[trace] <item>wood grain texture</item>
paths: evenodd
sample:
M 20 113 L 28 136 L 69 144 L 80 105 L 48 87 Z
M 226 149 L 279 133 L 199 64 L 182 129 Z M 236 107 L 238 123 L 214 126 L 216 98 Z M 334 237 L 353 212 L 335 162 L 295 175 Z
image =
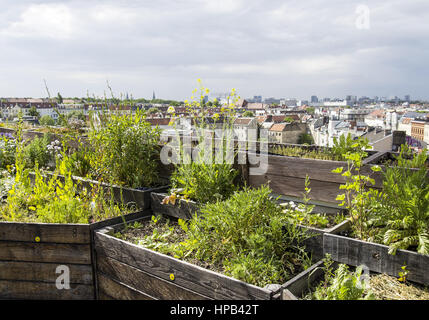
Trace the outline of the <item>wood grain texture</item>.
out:
M 270 185 L 274 192 L 280 194 L 298 197 L 302 197 L 302 194 L 305 190 L 305 179 L 308 174 L 310 181 L 310 186 L 311 190 L 310 197 L 315 200 L 330 202 L 334 203 L 336 196 L 340 193 L 339 186 L 345 182 L 345 178 L 338 174 L 332 173 L 333 170 L 339 167 L 347 167 L 347 162 L 326 160 L 308 159 L 293 157 L 272 155 L 268 155 L 268 164 L 266 172 L 261 175 L 249 175 L 248 179 L 250 186 L 258 187 L 261 185 L 271 181 Z M 378 189 L 382 187 L 382 174 L 379 172 L 374 172 L 370 169 L 372 165 L 368 164 L 362 167 L 362 174 L 369 175 L 376 181 L 373 187 Z M 253 168 L 258 166 L 252 164 L 248 167 Z
M 249 176 L 250 186 L 256 188 L 268 183 L 273 192 L 277 194 L 287 195 L 297 197 L 302 197 L 303 193 L 305 190 L 305 179 L 293 177 L 289 177 L 274 175 L 269 175 L 256 176 Z M 311 191 L 310 194 L 310 198 L 314 200 L 323 201 L 333 203 L 337 202 L 335 199 L 340 192 L 339 188 L 340 184 L 337 183 L 312 180 L 310 184 Z
M 124 284 L 114 280 L 103 274 L 100 271 L 97 275 L 99 291 L 99 295 L 109 297 L 116 300 L 155 300 L 154 298 L 142 292 L 140 292 Z
M 283 300 L 296 300 L 300 299 L 303 295 L 307 293 L 309 289 L 309 285 L 313 283 L 322 277 L 324 273 L 323 269 L 323 261 L 319 261 L 306 270 L 305 270 L 287 282 L 282 286 L 285 290 L 283 293 Z
M 5 222 L 0 222 L 0 241 L 17 241 L 36 242 L 34 238 L 39 237 L 41 243 L 58 243 L 81 244 L 90 244 L 90 232 L 89 225 L 81 224 L 58 224 L 36 223 Z
M 18 242 L 0 241 L 0 260 L 36 262 L 53 262 L 63 264 L 63 263 L 80 264 L 91 264 L 91 256 L 90 245 L 76 244 L 63 244 L 41 243 Z
M 55 283 L 36 282 L 26 281 L 0 280 L 0 297 L 3 299 L 28 299 L 37 300 L 41 299 L 46 300 L 94 300 L 94 290 L 93 286 L 80 284 L 78 285 L 71 285 L 69 290 L 64 289 L 62 290 L 57 289 Z
M 94 238 L 95 249 L 98 255 L 103 255 L 117 260 L 153 275 L 167 281 L 170 281 L 170 275 L 174 274 L 175 278 L 174 283 L 185 288 L 214 299 L 271 299 L 272 292 L 217 273 L 173 258 L 123 241 L 102 233 L 96 232 Z
M 29 281 L 50 282 L 54 283 L 60 274 L 56 273 L 56 268 L 61 264 L 55 263 L 20 262 L 10 261 L 0 261 L 0 280 L 18 280 Z M 93 283 L 92 269 L 91 265 L 77 265 L 66 263 L 62 263 L 70 269 L 70 283 L 75 284 L 81 284 L 92 285 Z
M 323 245 L 325 253 L 331 254 L 333 260 L 346 264 L 354 266 L 364 265 L 372 271 L 380 273 L 385 273 L 391 276 L 397 277 L 400 271 L 402 266 L 406 265 L 409 271 L 408 280 L 425 285 L 429 285 L 429 274 L 428 270 L 429 262 L 429 256 L 423 255 L 418 253 L 405 250 L 398 250 L 395 255 L 388 254 L 388 246 L 372 243 L 350 238 L 332 234 L 324 234 Z
M 268 167 L 267 174 L 291 177 L 301 178 L 305 179 L 306 175 L 309 175 L 310 179 L 330 182 L 343 183 L 345 178 L 340 175 L 332 173 L 333 170 L 339 167 L 346 167 L 347 165 L 345 162 L 339 161 L 322 160 L 283 156 L 268 155 Z M 254 168 L 254 165 L 249 166 Z
M 133 267 L 108 257 L 97 255 L 97 266 L 98 270 L 105 275 L 107 275 L 112 279 L 122 283 L 136 290 L 147 294 L 157 299 L 166 300 L 207 300 L 208 298 L 204 296 L 183 288 L 171 281 L 169 282 Z M 114 294 L 104 291 L 104 292 L 112 296 Z

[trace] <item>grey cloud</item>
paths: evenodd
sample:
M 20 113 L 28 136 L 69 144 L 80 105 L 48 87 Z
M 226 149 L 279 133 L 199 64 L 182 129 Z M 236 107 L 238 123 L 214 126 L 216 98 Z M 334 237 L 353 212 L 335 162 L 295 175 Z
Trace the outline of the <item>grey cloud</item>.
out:
M 101 94 L 105 88 L 105 79 L 109 78 L 116 90 L 132 92 L 136 96 L 150 96 L 154 88 L 164 98 L 186 99 L 199 78 L 215 91 L 224 91 L 235 86 L 244 97 L 259 94 L 267 96 L 308 98 L 312 94 L 341 97 L 347 94 L 365 95 L 403 95 L 409 93 L 416 97 L 429 98 L 424 82 L 429 72 L 427 65 L 429 25 L 429 5 L 427 1 L 413 0 L 406 1 L 393 0 L 388 2 L 379 0 L 368 2 L 372 26 L 368 31 L 355 28 L 356 8 L 360 1 L 276 1 L 234 0 L 214 2 L 206 0 L 152 1 L 19 1 L 3 0 L 5 9 L 0 14 L 0 96 L 37 96 L 44 95 L 42 79 L 46 77 L 50 84 L 67 96 L 82 95 L 88 90 Z

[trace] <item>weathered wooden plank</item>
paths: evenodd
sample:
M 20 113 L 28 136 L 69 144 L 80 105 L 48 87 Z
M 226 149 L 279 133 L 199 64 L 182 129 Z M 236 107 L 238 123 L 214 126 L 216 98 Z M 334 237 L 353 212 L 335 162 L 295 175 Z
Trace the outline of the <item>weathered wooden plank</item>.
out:
M 151 193 L 151 208 L 154 214 L 161 214 L 169 216 L 187 220 L 192 218 L 195 213 L 199 213 L 199 207 L 197 203 L 193 201 L 188 201 L 180 199 L 175 205 L 169 204 L 162 204 L 163 199 L 168 195 L 164 193 Z
M 369 156 L 369 157 L 363 160 L 362 164 L 364 165 L 374 163 L 372 164 L 376 164 L 378 163 L 380 159 L 388 157 L 389 153 L 390 152 L 385 151 L 381 151 Z
M 81 224 L 59 224 L 37 223 L 4 222 L 0 222 L 0 241 L 17 241 L 36 242 L 36 238 L 37 236 L 40 243 L 59 243 L 82 244 L 90 244 L 90 232 L 89 225 Z
M 307 174 L 311 179 L 330 182 L 340 183 L 344 183 L 345 179 L 341 175 L 332 173 L 333 170 L 339 167 L 345 167 L 348 165 L 344 162 L 338 161 L 311 159 L 300 158 L 296 157 L 280 156 L 268 155 L 268 167 L 267 174 L 272 175 L 277 175 L 290 177 L 305 178 Z M 255 165 L 251 165 L 252 168 Z
M 36 282 L 26 281 L 0 280 L 0 299 L 22 299 L 45 300 L 94 300 L 94 291 L 93 286 L 81 284 L 70 285 L 71 289 L 66 289 L 58 290 L 55 283 Z
M 115 199 L 119 203 L 123 201 L 126 204 L 134 203 L 140 209 L 146 209 L 150 208 L 151 202 L 150 194 L 154 191 L 163 192 L 169 188 L 165 186 L 157 188 L 152 188 L 148 190 L 143 191 L 143 190 L 134 189 L 130 188 L 123 188 L 116 186 L 112 188 Z
M 2 260 L 36 262 L 53 262 L 63 264 L 91 264 L 91 256 L 90 245 L 78 244 L 63 244 L 41 243 L 18 242 L 0 241 L 0 260 Z
M 107 296 L 117 300 L 155 300 L 154 298 L 144 293 L 134 289 L 122 283 L 116 281 L 101 273 L 98 273 L 97 276 L 98 280 L 99 294 L 101 296 Z
M 311 237 L 303 242 L 306 248 L 306 251 L 310 253 L 313 261 L 317 261 L 324 258 L 323 241 L 323 233 L 332 233 L 336 234 L 349 227 L 349 221 L 347 220 L 341 223 L 330 228 L 324 229 L 314 228 L 316 227 L 310 227 L 302 225 L 297 225 L 297 227 L 301 228 L 307 232 Z
M 323 266 L 323 261 L 321 260 L 296 276 L 292 279 L 285 283 L 282 287 L 284 291 L 282 296 L 283 300 L 297 300 L 303 296 L 309 288 L 309 284 L 313 283 L 322 277 L 324 273 Z
M 174 274 L 174 281 L 176 284 L 214 299 L 270 299 L 272 292 L 246 283 L 191 264 L 135 245 L 96 231 L 94 238 L 95 247 L 97 254 L 105 255 L 132 266 L 165 280 L 169 281 L 171 275 Z
M 345 178 L 338 174 L 332 173 L 333 170 L 339 167 L 347 168 L 347 163 L 340 161 L 321 160 L 315 159 L 307 159 L 295 157 L 279 156 L 268 155 L 268 168 L 264 178 L 278 176 L 288 179 L 305 179 L 307 175 L 309 176 L 312 190 L 315 187 L 314 184 L 319 184 L 322 182 L 329 186 L 328 182 L 335 183 L 338 185 L 345 183 Z M 362 169 L 362 174 L 369 175 L 375 180 L 374 188 L 382 188 L 382 176 L 380 172 L 374 172 L 370 169 L 371 165 L 365 165 Z M 302 193 L 305 188 L 298 187 L 299 191 Z M 249 176 L 249 180 L 255 179 L 255 176 Z M 250 165 L 250 167 L 256 167 L 256 165 Z M 303 186 L 303 182 L 299 184 Z
M 354 266 L 364 265 L 372 271 L 380 273 L 385 273 L 391 276 L 397 277 L 400 271 L 402 266 L 406 265 L 409 271 L 408 280 L 425 285 L 429 285 L 429 274 L 428 270 L 429 262 L 429 256 L 406 250 L 398 250 L 395 256 L 388 254 L 388 246 L 359 240 L 331 234 L 324 234 L 324 253 L 328 253 L 332 255 L 333 260 L 346 264 Z
M 97 255 L 97 267 L 99 271 L 113 279 L 127 285 L 132 288 L 145 293 L 157 299 L 166 300 L 206 300 L 209 298 L 206 297 L 179 286 L 172 282 L 168 282 L 162 279 L 111 258 L 99 255 Z
M 60 274 L 56 272 L 56 268 L 61 264 L 55 263 L 46 263 L 26 262 L 4 261 L 0 261 L 0 280 L 19 280 L 26 281 L 47 282 L 51 282 L 55 283 Z M 66 265 L 70 271 L 70 283 L 75 284 L 83 284 L 92 285 L 93 283 L 92 269 L 91 265 L 76 265 L 67 263 Z
M 139 219 L 141 218 L 148 217 L 152 216 L 152 210 L 148 209 L 145 209 L 145 210 L 127 214 L 122 216 L 112 218 L 94 223 L 89 225 L 90 230 L 92 231 L 101 229 L 107 226 L 116 225 L 121 223 Z
M 266 175 L 257 175 L 249 176 L 249 185 L 253 187 L 259 187 L 269 182 L 269 185 L 273 192 L 279 194 L 297 197 L 301 197 L 305 191 L 305 179 L 299 178 L 264 174 Z M 331 182 L 311 180 L 310 185 L 311 190 L 310 194 L 310 198 L 314 200 L 336 203 L 336 196 L 341 193 L 339 189 L 340 184 Z

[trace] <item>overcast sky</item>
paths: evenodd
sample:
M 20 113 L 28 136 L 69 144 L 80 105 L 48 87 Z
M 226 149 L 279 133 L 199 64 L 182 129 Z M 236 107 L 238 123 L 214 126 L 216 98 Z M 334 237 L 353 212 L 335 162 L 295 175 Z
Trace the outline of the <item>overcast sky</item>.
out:
M 342 98 L 346 95 L 388 96 L 409 94 L 414 98 L 429 98 L 429 0 L 372 0 L 367 2 L 340 0 L 257 1 L 253 0 L 173 0 L 142 1 L 122 0 L 109 1 L 83 0 L 55 1 L 0 0 L 0 97 L 20 96 L 45 97 L 44 78 L 53 96 L 58 92 L 65 96 L 103 95 L 107 79 L 116 94 L 127 92 L 135 97 L 151 98 L 153 89 L 159 98 L 182 99 L 189 98 L 198 78 L 214 92 L 225 92 L 234 87 L 243 98 L 255 95 L 309 99 L 311 95 Z

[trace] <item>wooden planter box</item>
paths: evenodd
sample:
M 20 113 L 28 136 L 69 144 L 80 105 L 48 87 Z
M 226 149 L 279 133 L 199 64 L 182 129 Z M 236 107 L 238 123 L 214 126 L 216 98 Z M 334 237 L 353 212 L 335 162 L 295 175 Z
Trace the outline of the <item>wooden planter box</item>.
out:
M 116 223 L 142 216 L 145 212 L 139 212 L 111 219 L 93 224 L 56 224 L 9 222 L 0 222 L 0 299 L 41 299 L 45 300 L 56 299 L 83 299 L 87 300 L 95 298 L 95 280 L 92 259 L 92 233 L 94 229 L 102 227 L 107 224 Z M 63 272 L 56 273 L 58 266 L 68 266 L 70 273 L 70 289 L 57 289 L 56 283 L 57 279 Z
M 307 231 L 311 236 L 311 237 L 304 242 L 306 248 L 312 255 L 313 260 L 316 261 L 322 259 L 324 256 L 323 240 L 324 234 L 337 234 L 348 229 L 350 223 L 346 220 L 339 224 L 327 229 L 323 229 L 301 225 L 296 226 Z
M 321 260 L 306 270 L 305 270 L 289 281 L 283 285 L 282 298 L 284 300 L 299 300 L 304 294 L 308 292 L 311 285 L 321 280 L 324 275 L 324 270 L 322 269 L 324 265 L 323 261 Z
M 406 250 L 397 250 L 396 254 L 392 255 L 388 253 L 389 246 L 363 241 L 334 234 L 325 233 L 323 236 L 323 249 L 324 253 L 329 253 L 335 261 L 353 266 L 365 265 L 372 271 L 397 277 L 400 271 L 402 266 L 406 265 L 409 272 L 408 279 L 413 282 L 424 285 L 429 285 L 429 256 Z
M 284 285 L 283 296 L 283 300 L 300 300 L 303 296 L 307 294 L 311 291 L 311 287 L 317 285 L 323 280 L 325 275 L 324 266 L 324 261 L 322 260 L 316 263 L 306 270 L 302 272 L 298 275 L 289 281 Z M 339 263 L 334 260 L 331 266 L 335 271 L 338 267 Z M 369 270 L 371 274 L 374 273 Z M 352 266 L 351 271 L 354 267 Z
M 151 204 L 151 192 L 163 192 L 168 190 L 169 186 L 164 186 L 149 188 L 146 190 L 142 190 L 131 188 L 123 187 L 119 186 L 88 179 L 76 176 L 71 177 L 75 183 L 79 183 L 79 188 L 84 189 L 91 190 L 95 186 L 101 186 L 106 191 L 112 191 L 114 198 L 116 202 L 121 203 L 122 198 L 125 204 L 130 203 L 134 203 L 139 210 L 144 210 L 150 208 Z M 63 176 L 57 176 L 62 182 L 66 178 Z M 30 178 L 34 180 L 34 173 L 30 173 Z M 46 173 L 47 177 L 52 176 L 52 173 Z
M 328 233 L 338 234 L 343 231 L 347 230 L 349 227 L 348 219 L 336 225 L 325 229 L 303 225 L 298 224 L 297 227 L 306 230 L 312 237 L 305 241 L 306 248 L 312 255 L 313 260 L 317 261 L 324 257 L 323 250 L 323 234 Z M 311 201 L 307 204 L 315 206 L 312 213 L 323 213 L 330 216 L 334 216 L 338 214 L 347 214 L 347 210 L 341 208 L 337 206 L 317 204 Z M 281 207 L 288 206 L 288 202 L 292 201 L 297 204 L 304 203 L 302 199 L 285 200 L 283 196 L 279 198 L 281 199 L 277 200 Z M 276 198 L 279 196 L 274 194 L 272 195 Z
M 265 174 L 261 175 L 249 175 L 248 178 L 249 185 L 253 187 L 258 187 L 265 184 L 269 181 L 269 185 L 273 192 L 279 194 L 297 197 L 301 197 L 305 189 L 305 180 L 307 174 L 310 179 L 310 187 L 311 189 L 310 198 L 314 200 L 335 203 L 337 195 L 340 193 L 339 186 L 345 183 L 345 178 L 338 174 L 332 173 L 333 170 L 339 167 L 347 168 L 347 162 L 326 160 L 308 159 L 270 154 L 268 157 L 268 168 Z M 364 165 L 362 170 L 363 174 L 370 174 L 375 179 L 376 183 L 372 188 L 381 189 L 382 185 L 382 175 L 378 172 L 372 172 L 370 163 L 377 160 L 381 154 L 378 153 L 365 159 Z M 248 165 L 251 167 L 258 167 L 258 165 Z
M 169 194 L 164 193 L 160 193 L 152 192 L 150 196 L 151 196 L 151 207 L 154 214 L 162 214 L 182 219 L 187 219 L 185 220 L 191 219 L 194 214 L 200 212 L 199 205 L 193 201 L 189 201 L 181 199 L 177 201 L 176 205 L 168 204 L 162 204 L 163 199 Z
M 117 185 L 113 185 L 109 184 L 82 178 L 80 177 L 73 177 L 73 179 L 81 181 L 81 186 L 86 188 L 90 190 L 92 187 L 92 185 L 100 185 L 106 190 L 112 190 L 114 198 L 119 204 L 123 198 L 124 204 L 131 203 L 135 203 L 135 204 L 139 210 L 149 209 L 151 205 L 151 196 L 150 196 L 152 192 L 163 192 L 168 190 L 169 186 L 164 186 L 149 188 L 146 190 L 141 190 L 132 188 L 122 187 Z
M 281 299 L 282 286 L 275 284 L 261 288 L 174 258 L 133 244 L 111 236 L 111 232 L 117 232 L 124 228 L 124 223 L 104 228 L 95 232 L 94 239 L 97 281 L 98 285 L 98 297 L 102 299 L 183 300 L 203 300 L 208 299 L 225 300 L 276 300 Z M 144 218 L 137 221 L 150 219 L 151 213 Z

